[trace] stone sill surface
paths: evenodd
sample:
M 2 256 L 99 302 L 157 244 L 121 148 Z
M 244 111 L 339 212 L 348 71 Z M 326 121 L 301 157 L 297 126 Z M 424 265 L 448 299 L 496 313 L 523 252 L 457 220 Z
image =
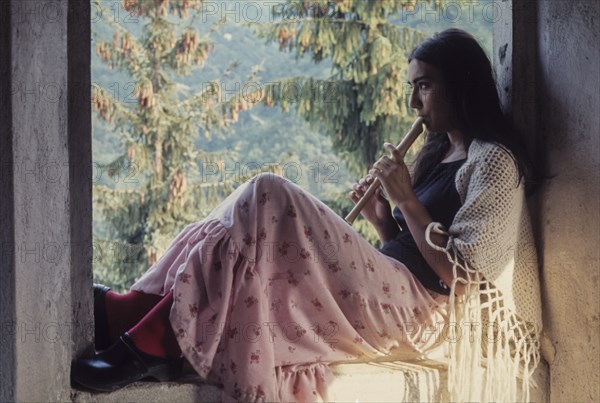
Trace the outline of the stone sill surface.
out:
M 330 365 L 335 377 L 329 389 L 328 402 L 441 402 L 448 401 L 446 393 L 446 371 L 440 367 L 396 361 L 390 362 L 347 363 Z M 141 382 L 129 386 L 113 393 L 97 394 L 73 390 L 71 398 L 75 402 L 218 402 L 220 389 L 214 385 L 203 383 L 192 377 L 188 383 L 167 382 L 163 383 Z M 538 386 L 531 391 L 532 402 L 547 403 L 548 369 L 546 363 L 541 363 L 534 377 Z

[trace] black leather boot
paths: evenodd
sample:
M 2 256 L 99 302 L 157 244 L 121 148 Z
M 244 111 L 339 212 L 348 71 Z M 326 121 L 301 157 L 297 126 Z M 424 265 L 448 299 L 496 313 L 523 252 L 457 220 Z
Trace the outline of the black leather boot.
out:
M 137 348 L 128 334 L 124 333 L 108 350 L 98 353 L 93 358 L 75 360 L 71 369 L 71 378 L 73 383 L 91 390 L 101 392 L 109 392 L 114 391 L 134 382 L 146 379 L 154 379 L 160 381 L 168 381 L 180 378 L 183 358 L 173 360 L 146 354 Z
M 108 327 L 108 320 L 106 310 L 105 295 L 111 288 L 98 284 L 94 284 L 93 288 L 94 292 L 94 327 L 95 341 L 94 343 L 96 351 L 106 350 L 112 345 L 110 338 Z

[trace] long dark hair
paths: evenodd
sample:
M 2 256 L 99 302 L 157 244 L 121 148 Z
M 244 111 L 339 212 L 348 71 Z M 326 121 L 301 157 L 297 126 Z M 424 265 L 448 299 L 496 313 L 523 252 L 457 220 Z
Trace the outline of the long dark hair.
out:
M 528 185 L 535 181 L 532 164 L 517 131 L 502 109 L 495 80 L 495 76 L 491 63 L 479 43 L 471 34 L 459 29 L 449 29 L 436 34 L 413 49 L 409 57 L 409 62 L 415 59 L 438 68 L 445 82 L 446 91 L 442 95 L 447 97 L 453 108 L 451 124 L 465 136 L 465 147 L 468 147 L 474 138 L 497 143 L 510 151 L 518 167 L 520 177 Z M 432 167 L 439 163 L 449 148 L 450 144 L 446 133 L 429 133 L 424 146 L 418 155 L 413 166 L 413 183 L 418 184 Z

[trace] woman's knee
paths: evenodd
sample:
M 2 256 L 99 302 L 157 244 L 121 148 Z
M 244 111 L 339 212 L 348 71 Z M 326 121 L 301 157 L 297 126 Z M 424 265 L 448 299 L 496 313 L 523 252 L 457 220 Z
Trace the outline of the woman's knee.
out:
M 284 177 L 273 173 L 267 172 L 262 173 L 258 174 L 251 178 L 250 181 L 258 191 L 265 192 L 276 190 L 281 190 L 281 188 L 289 185 L 291 182 Z

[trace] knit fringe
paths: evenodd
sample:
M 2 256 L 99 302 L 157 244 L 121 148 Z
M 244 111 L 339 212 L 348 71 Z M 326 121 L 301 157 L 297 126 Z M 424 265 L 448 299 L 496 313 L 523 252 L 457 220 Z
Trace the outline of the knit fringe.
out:
M 446 248 L 439 247 L 430 240 L 431 231 L 440 234 L 448 235 L 440 223 L 431 223 L 426 229 L 426 240 L 434 249 L 445 252 L 452 265 L 453 279 L 450 289 L 449 306 L 449 320 L 446 337 L 449 342 L 448 388 L 450 400 L 454 402 L 530 402 L 530 387 L 534 386 L 532 375 L 540 360 L 539 349 L 539 339 L 540 329 L 519 319 L 516 315 L 504 306 L 504 298 L 492 284 L 479 276 L 477 270 L 472 268 L 465 262 L 460 262 L 451 236 Z M 464 284 L 467 290 L 463 296 L 457 298 L 455 291 L 458 283 Z M 463 272 L 466 278 L 458 276 L 459 267 Z

